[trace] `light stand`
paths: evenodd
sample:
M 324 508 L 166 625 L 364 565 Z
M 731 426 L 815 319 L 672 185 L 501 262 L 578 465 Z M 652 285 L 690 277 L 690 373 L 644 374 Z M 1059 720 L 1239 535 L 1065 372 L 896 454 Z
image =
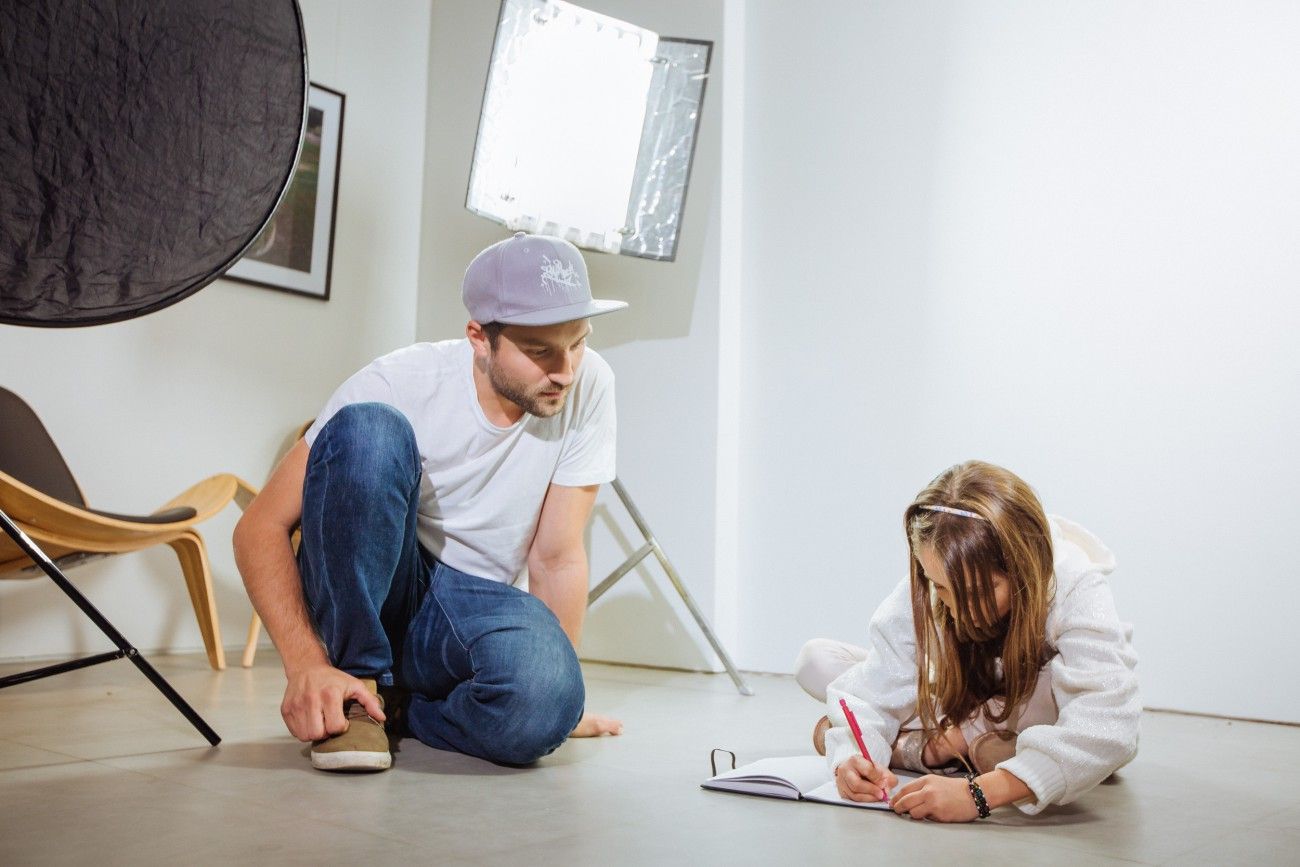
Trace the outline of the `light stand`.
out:
M 726 669 L 741 695 L 752 696 L 754 692 L 743 679 L 683 583 L 675 568 L 645 522 L 644 518 L 619 479 L 615 478 L 611 484 L 638 529 L 646 540 L 645 544 L 631 555 L 588 593 L 588 607 L 649 555 L 654 554 L 674 587 Z
M 17 544 L 117 647 L 116 651 L 73 660 L 0 678 L 0 689 L 54 675 L 124 658 L 129 659 L 214 747 L 222 740 L 216 733 L 139 652 L 76 588 L 48 556 L 0 509 L 0 526 Z

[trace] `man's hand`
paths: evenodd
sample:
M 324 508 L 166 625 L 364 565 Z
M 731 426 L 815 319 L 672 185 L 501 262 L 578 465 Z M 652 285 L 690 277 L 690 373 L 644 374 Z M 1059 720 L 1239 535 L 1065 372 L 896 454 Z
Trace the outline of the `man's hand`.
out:
M 907 815 L 913 819 L 927 819 L 943 822 L 968 822 L 978 818 L 978 811 L 965 779 L 927 775 L 904 787 L 895 797 L 892 804 L 893 810 L 900 815 Z
M 886 794 L 898 784 L 898 778 L 887 768 L 883 768 L 858 755 L 853 755 L 835 769 L 835 777 L 838 793 L 845 799 L 858 802 L 875 802 L 883 800 Z
M 372 718 L 381 723 L 386 720 L 378 698 L 360 679 L 328 665 L 314 665 L 290 674 L 281 708 L 282 716 L 290 732 L 301 741 L 314 741 L 346 731 L 349 725 L 343 711 L 344 702 L 349 698 L 357 700 Z
M 584 711 L 582 718 L 569 737 L 598 737 L 604 735 L 620 735 L 623 730 L 622 722 L 613 718 Z

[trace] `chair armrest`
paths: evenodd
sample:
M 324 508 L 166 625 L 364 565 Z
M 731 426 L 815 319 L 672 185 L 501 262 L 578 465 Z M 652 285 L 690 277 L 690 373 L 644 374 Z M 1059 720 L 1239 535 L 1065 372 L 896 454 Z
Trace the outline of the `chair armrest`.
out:
M 193 509 L 193 515 L 180 520 L 140 522 L 129 520 L 129 516 L 111 516 L 70 505 L 47 495 L 0 471 L 0 508 L 21 524 L 35 539 L 71 549 L 110 552 L 134 550 L 144 543 L 152 544 L 185 531 L 213 515 L 237 497 L 249 502 L 255 490 L 233 474 L 218 474 L 198 483 L 163 506 L 159 511 L 175 508 Z
M 243 509 L 257 491 L 241 479 L 233 474 L 223 473 L 208 478 L 196 484 L 163 505 L 158 511 L 181 507 L 193 508 L 196 516 L 186 523 L 193 524 L 207 519 L 226 506 L 232 499 L 245 501 L 239 504 Z
M 96 514 L 53 498 L 0 471 L 0 508 L 21 525 L 34 539 L 69 549 L 108 552 L 135 550 L 144 540 L 156 539 L 159 535 L 188 529 L 193 520 L 164 524 L 141 524 Z

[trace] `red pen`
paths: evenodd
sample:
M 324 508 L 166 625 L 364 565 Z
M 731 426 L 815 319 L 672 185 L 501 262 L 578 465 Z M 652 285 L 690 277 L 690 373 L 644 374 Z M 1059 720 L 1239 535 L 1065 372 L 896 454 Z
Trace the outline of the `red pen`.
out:
M 841 698 L 840 704 L 848 723 L 850 729 L 864 758 L 870 762 L 874 763 L 862 738 L 860 727 L 853 712 L 849 708 L 845 699 Z M 883 785 L 881 789 L 883 796 L 883 800 L 886 806 L 890 806 L 890 801 L 888 793 Z

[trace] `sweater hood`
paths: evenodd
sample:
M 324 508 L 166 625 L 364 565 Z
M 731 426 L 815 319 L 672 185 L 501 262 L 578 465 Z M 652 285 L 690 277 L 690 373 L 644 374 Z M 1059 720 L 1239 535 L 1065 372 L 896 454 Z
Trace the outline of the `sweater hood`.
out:
M 1093 572 L 1108 575 L 1115 569 L 1116 563 L 1113 553 L 1100 539 L 1079 524 L 1056 515 L 1048 515 L 1054 556 L 1054 571 L 1057 579 L 1071 579 Z

